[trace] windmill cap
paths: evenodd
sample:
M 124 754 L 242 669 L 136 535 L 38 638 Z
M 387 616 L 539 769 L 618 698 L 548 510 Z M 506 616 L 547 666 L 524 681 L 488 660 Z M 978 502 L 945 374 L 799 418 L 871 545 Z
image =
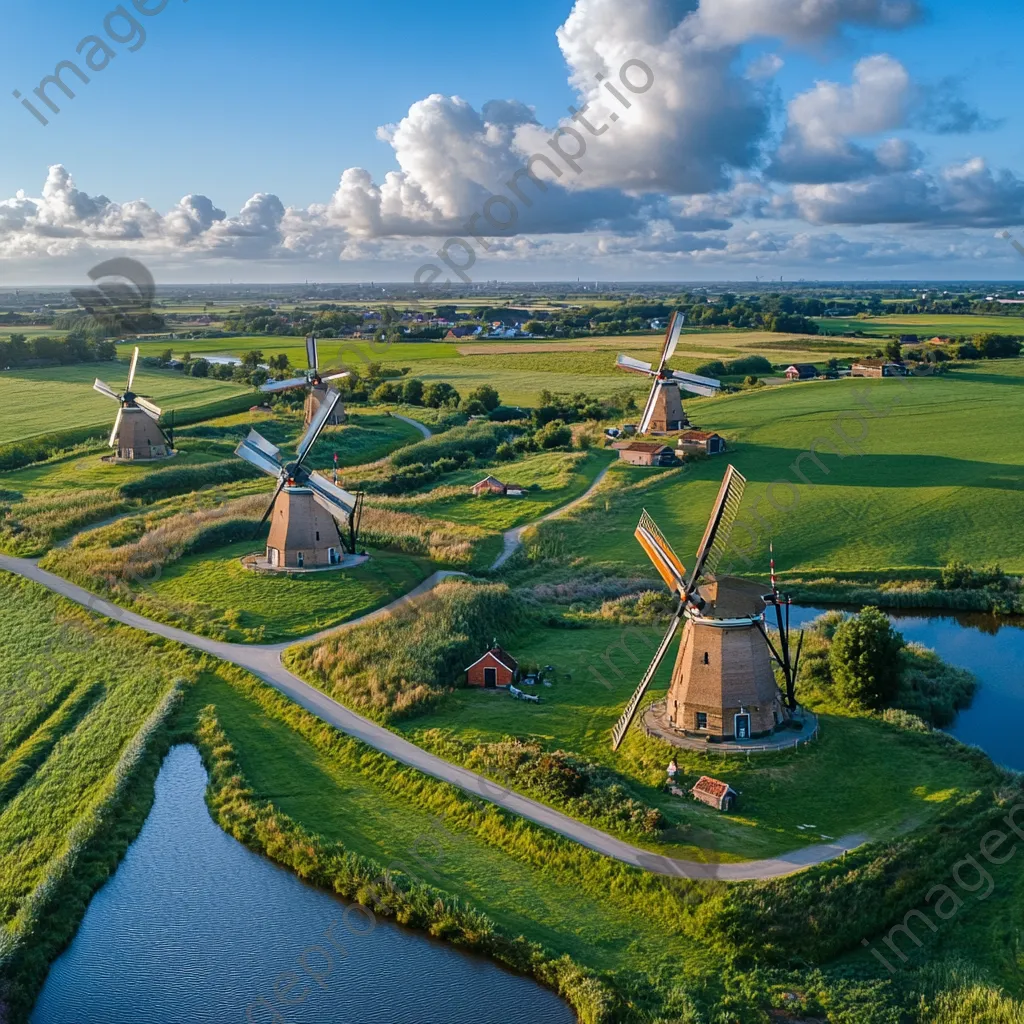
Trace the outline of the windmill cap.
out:
M 705 583 L 698 588 L 699 593 L 706 603 L 700 617 L 714 619 L 729 619 L 761 616 L 766 607 L 763 584 L 737 577 L 725 576 L 718 578 L 708 578 Z

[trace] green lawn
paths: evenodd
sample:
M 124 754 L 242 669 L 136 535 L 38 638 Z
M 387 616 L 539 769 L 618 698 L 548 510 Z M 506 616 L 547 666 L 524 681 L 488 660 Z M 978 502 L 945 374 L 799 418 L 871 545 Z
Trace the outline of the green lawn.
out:
M 503 531 L 535 519 L 583 494 L 601 471 L 611 463 L 611 453 L 601 450 L 587 453 L 544 452 L 505 464 L 498 464 L 487 469 L 478 468 L 459 471 L 445 476 L 441 487 L 389 501 L 376 501 L 387 506 L 448 521 L 476 525 L 489 530 Z M 517 483 L 525 487 L 536 485 L 538 489 L 518 499 L 498 495 L 475 496 L 470 493 L 470 487 L 489 473 L 504 481 Z
M 861 719 L 829 715 L 823 721 L 822 739 L 797 751 L 743 759 L 712 754 L 677 752 L 676 757 L 687 786 L 706 773 L 729 782 L 742 796 L 738 814 L 723 815 L 688 799 L 679 799 L 661 791 L 670 748 L 647 738 L 636 724 L 618 752 L 611 751 L 610 731 L 660 640 L 659 630 L 604 626 L 572 631 L 533 627 L 528 633 L 499 638 L 522 661 L 556 666 L 555 685 L 537 688 L 542 700 L 538 706 L 511 699 L 505 692 L 460 689 L 440 708 L 393 726 L 415 741 L 430 746 L 425 730 L 438 729 L 464 741 L 491 742 L 509 735 L 536 739 L 549 748 L 577 752 L 622 774 L 634 797 L 660 808 L 671 825 L 662 843 L 644 844 L 663 852 L 691 858 L 732 860 L 765 857 L 862 830 L 877 838 L 889 837 L 909 822 L 919 823 L 944 810 L 948 802 L 984 785 L 985 776 L 970 764 L 950 757 L 946 748 L 931 739 Z M 676 650 L 674 645 L 649 692 L 649 701 L 665 695 Z
M 681 474 L 657 475 L 617 465 L 587 509 L 539 526 L 532 537 L 537 555 L 570 554 L 629 573 L 651 569 L 632 532 L 643 507 L 652 514 L 686 564 L 697 545 L 727 463 L 732 461 L 749 481 L 734 535 L 734 549 L 722 567 L 751 575 L 767 572 L 769 534 L 773 535 L 776 561 L 780 571 L 835 573 L 935 569 L 956 557 L 977 565 L 996 561 L 1009 571 L 1024 572 L 1024 534 L 1017 529 L 1024 485 L 1024 422 L 1018 414 L 1024 391 L 1024 360 L 982 362 L 938 378 L 833 381 L 764 389 L 688 403 L 691 417 L 704 428 L 721 432 L 731 445 L 728 457 L 692 464 Z M 651 483 L 644 490 L 622 491 L 628 483 L 646 479 Z M 816 443 L 822 466 L 805 453 Z
M 187 556 L 164 568 L 159 578 L 140 595 L 137 607 L 155 617 L 206 633 L 236 640 L 271 643 L 302 637 L 341 623 L 392 601 L 426 578 L 432 570 L 425 560 L 398 553 L 373 551 L 369 562 L 352 569 L 292 576 L 258 574 L 242 567 L 240 558 L 260 547 L 258 541 L 244 541 L 206 553 Z
M 92 383 L 98 376 L 117 392 L 124 388 L 127 376 L 127 364 L 123 362 L 86 364 L 37 370 L 15 369 L 0 372 L 0 444 L 56 431 L 113 424 L 117 409 L 115 403 L 92 390 Z M 187 377 L 176 371 L 139 368 L 134 388 L 137 393 L 152 400 L 167 414 L 172 410 L 180 413 L 245 394 L 250 389 L 234 383 L 204 378 Z

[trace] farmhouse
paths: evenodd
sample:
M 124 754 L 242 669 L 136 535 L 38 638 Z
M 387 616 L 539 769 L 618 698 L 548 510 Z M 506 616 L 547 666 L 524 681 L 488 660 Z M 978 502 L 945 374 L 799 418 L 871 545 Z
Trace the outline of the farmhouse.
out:
M 730 811 L 735 805 L 737 795 L 736 791 L 726 783 L 708 776 L 702 776 L 693 787 L 691 792 L 695 799 L 719 810 Z
M 816 367 L 812 364 L 793 364 L 786 369 L 785 373 L 786 379 L 791 381 L 813 379 L 817 377 L 818 371 Z
M 687 452 L 695 452 L 702 451 L 709 455 L 724 453 L 726 449 L 725 439 L 716 433 L 694 430 L 689 430 L 680 435 L 677 442 L 677 446 Z
M 487 652 L 466 668 L 467 686 L 489 688 L 501 688 L 509 686 L 515 681 L 518 675 L 518 661 L 495 642 Z
M 480 334 L 482 329 L 479 327 L 456 327 L 449 330 L 445 336 L 445 340 L 458 340 L 467 337 L 472 337 Z
M 639 466 L 670 466 L 675 463 L 676 458 L 671 447 L 657 442 L 634 442 L 621 443 L 614 446 L 618 451 L 620 460 Z
M 874 378 L 901 376 L 905 375 L 906 371 L 905 367 L 900 364 L 877 359 L 866 359 L 861 361 L 853 363 L 851 369 L 851 375 L 855 377 L 876 377 Z
M 513 483 L 505 483 L 493 476 L 489 475 L 472 486 L 471 491 L 476 497 L 488 493 L 509 496 L 521 496 L 527 491 L 525 486 Z

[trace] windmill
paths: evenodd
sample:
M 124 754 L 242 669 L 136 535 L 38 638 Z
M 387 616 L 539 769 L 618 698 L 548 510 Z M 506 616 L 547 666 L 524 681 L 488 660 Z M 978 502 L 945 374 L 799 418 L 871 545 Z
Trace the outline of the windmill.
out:
M 296 461 L 285 464 L 281 461 L 279 449 L 253 430 L 237 448 L 235 454 L 279 481 L 272 500 L 259 525 L 272 516 L 266 552 L 266 567 L 274 569 L 304 569 L 323 568 L 341 565 L 343 544 L 335 519 L 343 520 L 347 523 L 345 550 L 355 555 L 362 510 L 362 495 L 352 495 L 303 464 L 341 398 L 336 390 L 328 387 L 326 396 L 298 444 Z
M 269 381 L 260 387 L 262 393 L 274 393 L 300 387 L 309 387 L 304 409 L 304 426 L 308 427 L 325 401 L 330 390 L 328 382 L 348 377 L 349 371 L 338 372 L 322 375 L 319 370 L 318 349 L 316 335 L 308 335 L 306 339 L 308 370 L 303 376 L 280 381 Z M 328 425 L 334 426 L 343 424 L 348 419 L 339 400 L 332 414 Z
M 786 704 L 789 711 L 796 711 L 798 706 L 796 698 L 796 685 L 804 635 L 804 629 L 799 634 L 795 654 L 792 653 L 791 643 L 790 612 L 792 601 L 788 595 L 780 595 L 776 580 L 773 545 L 770 541 L 770 573 L 772 592 L 764 597 L 766 604 L 774 607 L 778 631 L 778 648 L 773 642 L 766 629 L 763 622 L 758 621 L 758 626 L 772 655 L 782 672 L 786 685 Z
M 700 396 L 709 397 L 718 393 L 721 388 L 721 381 L 667 368 L 666 364 L 675 352 L 684 321 L 684 315 L 678 312 L 673 315 L 667 331 L 660 361 L 657 370 L 650 364 L 621 353 L 617 359 L 617 366 L 622 369 L 655 378 L 638 429 L 639 434 L 651 432 L 665 432 L 683 429 L 689 424 L 683 409 L 680 393 L 681 389 Z
M 667 695 L 666 712 L 670 726 L 678 731 L 722 739 L 745 738 L 770 732 L 784 720 L 785 714 L 765 640 L 759 632 L 766 604 L 758 584 L 733 577 L 713 575 L 728 545 L 732 527 L 738 513 L 746 480 L 732 465 L 727 470 L 688 578 L 686 569 L 645 509 L 634 534 L 667 584 L 678 595 L 679 603 L 668 629 L 644 675 L 612 731 L 613 749 L 618 749 L 652 680 L 684 619 L 685 627 Z
M 161 413 L 161 408 L 132 392 L 139 356 L 139 348 L 135 347 L 124 392 L 119 394 L 97 378 L 94 383 L 93 389 L 118 403 L 119 407 L 108 443 L 110 447 L 116 449 L 116 458 L 120 460 L 152 460 L 166 458 L 174 454 L 173 447 L 157 423 Z

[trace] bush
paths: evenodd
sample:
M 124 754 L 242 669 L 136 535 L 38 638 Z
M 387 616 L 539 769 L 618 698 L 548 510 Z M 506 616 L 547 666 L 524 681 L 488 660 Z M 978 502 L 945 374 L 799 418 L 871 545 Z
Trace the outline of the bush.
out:
M 572 444 L 572 429 L 559 420 L 553 420 L 536 433 L 536 441 L 543 449 L 551 449 L 566 446 Z
M 460 395 L 454 387 L 446 382 L 434 382 L 428 384 L 423 393 L 423 401 L 425 405 L 434 408 L 448 407 L 453 408 L 459 405 Z
M 771 362 L 763 356 L 757 355 L 751 355 L 730 361 L 725 368 L 728 375 L 754 374 L 761 373 L 770 373 L 773 368 Z
M 496 448 L 495 458 L 501 461 L 513 461 L 516 457 L 517 453 L 512 443 L 508 442 L 503 442 Z
M 717 379 L 728 375 L 728 371 L 726 365 L 722 361 L 716 360 L 701 365 L 694 371 L 696 375 L 709 377 Z
M 406 380 L 402 388 L 402 400 L 405 404 L 414 405 L 421 405 L 423 402 L 424 387 L 421 381 L 416 379 Z
M 836 629 L 829 653 L 829 666 L 837 692 L 850 703 L 877 709 L 892 703 L 898 693 L 902 671 L 901 653 L 905 645 L 904 637 L 893 628 L 887 617 L 878 608 L 866 607 L 859 615 L 849 618 Z
M 466 397 L 466 402 L 479 402 L 487 412 L 491 412 L 498 408 L 500 404 L 500 397 L 498 391 L 490 385 L 481 385 L 470 392 Z
M 377 386 L 372 393 L 372 400 L 377 403 L 385 404 L 401 402 L 404 394 L 404 389 L 401 383 L 390 381 L 386 381 Z
M 528 415 L 522 410 L 516 407 L 498 406 L 490 412 L 490 419 L 495 422 L 507 422 L 517 420 L 527 419 Z
M 942 568 L 940 578 L 940 587 L 945 590 L 974 590 L 993 586 L 1003 588 L 1010 582 L 998 563 L 977 570 L 960 560 L 953 560 Z

